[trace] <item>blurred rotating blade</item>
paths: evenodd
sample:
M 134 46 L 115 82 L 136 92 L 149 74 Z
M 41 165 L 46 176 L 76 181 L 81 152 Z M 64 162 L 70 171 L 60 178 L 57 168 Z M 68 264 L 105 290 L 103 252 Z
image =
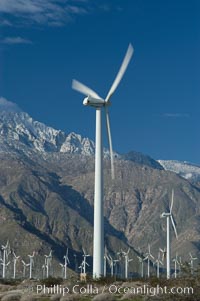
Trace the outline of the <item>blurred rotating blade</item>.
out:
M 131 44 L 129 44 L 127 51 L 121 66 L 115 79 L 109 91 L 105 100 L 105 102 L 108 102 L 110 98 L 115 91 L 121 80 L 127 68 L 131 58 L 133 54 L 134 49 L 133 48 Z
M 172 189 L 172 197 L 170 209 L 170 215 L 172 212 L 173 205 L 174 199 L 174 189 Z
M 178 239 L 177 231 L 176 228 L 174 220 L 172 215 L 169 217 L 171 218 L 172 226 L 173 226 L 176 237 Z
M 115 177 L 114 170 L 114 161 L 113 154 L 112 141 L 111 134 L 110 123 L 109 114 L 107 106 L 105 108 L 106 117 L 106 121 L 107 131 L 109 144 L 110 152 L 111 168 L 111 177 L 113 181 Z
M 72 84 L 72 88 L 77 91 L 87 96 L 89 96 L 89 95 L 94 98 L 101 98 L 97 93 L 90 88 L 78 81 L 74 79 L 73 78 Z

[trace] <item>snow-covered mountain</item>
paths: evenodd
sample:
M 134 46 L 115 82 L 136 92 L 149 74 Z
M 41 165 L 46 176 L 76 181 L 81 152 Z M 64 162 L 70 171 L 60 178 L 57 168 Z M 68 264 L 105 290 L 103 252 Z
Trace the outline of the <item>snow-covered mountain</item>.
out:
M 166 170 L 172 171 L 189 180 L 198 181 L 200 180 L 200 166 L 195 165 L 189 162 L 184 161 L 184 162 L 173 160 L 158 160 L 158 161 L 162 167 Z
M 87 138 L 84 138 L 79 135 L 75 133 L 66 134 L 62 131 L 53 129 L 54 128 L 49 127 L 44 124 L 34 120 L 26 113 L 21 110 L 17 105 L 1 97 L 0 100 L 0 151 L 12 151 L 21 150 L 28 151 L 28 150 L 44 152 L 52 152 L 75 153 L 81 154 L 88 155 L 94 154 L 94 142 Z

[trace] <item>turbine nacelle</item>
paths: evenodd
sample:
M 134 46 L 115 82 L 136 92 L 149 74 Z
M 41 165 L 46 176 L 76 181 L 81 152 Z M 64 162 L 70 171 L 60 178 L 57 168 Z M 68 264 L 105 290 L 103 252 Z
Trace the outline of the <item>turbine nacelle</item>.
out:
M 167 213 L 163 212 L 160 216 L 162 218 L 168 217 L 171 216 L 171 213 Z
M 83 105 L 87 106 L 91 106 L 96 108 L 99 107 L 103 107 L 105 104 L 105 100 L 104 100 L 101 98 L 95 98 L 89 95 L 89 97 L 88 95 L 85 99 L 84 97 L 83 104 Z

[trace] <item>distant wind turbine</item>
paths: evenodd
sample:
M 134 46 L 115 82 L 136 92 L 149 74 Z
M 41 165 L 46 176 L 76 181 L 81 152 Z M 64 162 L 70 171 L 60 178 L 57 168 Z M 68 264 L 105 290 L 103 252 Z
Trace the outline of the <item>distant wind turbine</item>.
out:
M 178 239 L 177 231 L 176 228 L 172 213 L 172 211 L 174 200 L 174 190 L 172 190 L 172 197 L 171 204 L 169 210 L 169 212 L 165 213 L 164 211 L 161 215 L 161 218 L 166 218 L 167 220 L 167 255 L 166 253 L 167 257 L 166 263 L 167 265 L 167 279 L 170 279 L 171 269 L 170 271 L 171 254 L 171 249 L 170 232 L 170 219 L 175 233 L 176 238 Z
M 160 276 L 160 264 L 163 265 L 163 263 L 160 259 L 160 250 L 158 253 L 158 257 L 155 262 L 157 269 L 157 278 L 161 277 Z
M 134 259 L 129 259 L 129 257 L 130 247 L 127 252 L 125 252 L 123 251 L 122 253 L 125 259 L 125 279 L 128 279 L 128 272 L 129 262 L 130 262 Z
M 150 276 L 150 258 L 154 259 L 153 255 L 151 253 L 150 249 L 150 245 L 148 245 L 148 252 L 144 255 L 147 256 L 143 259 L 146 260 L 147 260 L 147 269 L 148 267 L 147 275 L 149 279 Z
M 88 266 L 90 265 L 86 262 L 86 258 L 90 256 L 88 253 L 87 255 L 84 249 L 85 248 L 82 248 L 83 250 L 83 254 L 84 252 L 83 257 L 83 273 L 86 274 L 86 265 Z
M 174 262 L 174 277 L 177 278 L 177 265 L 179 264 L 178 259 L 178 255 L 176 251 L 176 256 L 175 257 L 172 261 Z
M 34 259 L 33 259 L 35 255 L 35 250 L 32 255 L 28 255 L 30 261 L 29 262 L 29 277 L 31 280 L 32 276 L 32 271 L 34 263 Z
M 13 253 L 13 279 L 17 278 L 16 277 L 16 266 L 17 262 L 20 257 L 21 256 L 16 256 L 15 251 L 14 253 L 14 249 L 12 253 Z
M 108 108 L 111 104 L 110 99 L 113 94 L 118 86 L 122 78 L 131 59 L 133 52 L 133 48 L 131 44 L 130 44 L 121 66 L 115 79 L 105 99 L 101 98 L 97 93 L 83 84 L 76 80 L 72 80 L 72 88 L 87 96 L 82 103 L 87 106 L 92 106 L 96 111 L 96 131 L 95 154 L 95 177 L 94 200 L 94 226 L 93 249 L 93 278 L 98 278 L 102 276 L 104 272 L 104 233 L 103 192 L 103 164 L 102 141 L 102 129 L 101 114 L 102 108 L 105 108 L 106 118 L 107 131 L 109 143 L 110 150 L 111 168 L 111 175 L 114 180 L 114 171 L 113 154 L 111 134 L 110 123 L 109 117 Z
M 26 264 L 23 260 L 21 261 L 23 265 L 23 278 L 25 278 L 26 274 L 26 267 L 27 267 L 31 264 L 27 263 Z
M 67 267 L 70 262 L 68 256 L 68 249 L 67 247 L 66 255 L 64 257 L 64 279 L 67 279 Z
M 10 261 L 7 262 L 9 254 L 11 253 L 9 242 L 8 240 L 6 244 L 7 245 L 2 245 L 3 255 L 2 261 L 1 264 L 3 267 L 3 271 L 2 276 L 3 280 L 6 276 L 6 269 L 7 267 L 10 263 Z
M 191 272 L 192 276 L 194 273 L 194 260 L 197 260 L 197 257 L 193 257 L 191 253 L 191 251 L 189 254 L 190 258 L 190 262 Z

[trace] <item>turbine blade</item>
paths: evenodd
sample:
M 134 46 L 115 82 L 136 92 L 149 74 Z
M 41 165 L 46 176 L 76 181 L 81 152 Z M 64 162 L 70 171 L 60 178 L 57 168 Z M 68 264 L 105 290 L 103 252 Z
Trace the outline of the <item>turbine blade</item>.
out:
M 108 110 L 107 105 L 105 108 L 106 118 L 106 120 L 107 132 L 109 145 L 110 151 L 111 168 L 111 177 L 113 181 L 115 177 L 114 170 L 114 160 L 113 155 L 112 140 L 111 135 L 110 122 Z
M 170 214 L 172 211 L 174 199 L 174 189 L 172 189 L 172 197 L 170 209 Z
M 173 226 L 176 237 L 178 239 L 177 231 L 176 228 L 174 220 L 171 214 L 170 219 L 171 217 L 172 226 Z
M 127 51 L 121 66 L 115 79 L 109 91 L 105 100 L 105 102 L 108 102 L 110 98 L 115 91 L 121 80 L 127 68 L 131 58 L 133 54 L 134 49 L 133 48 L 131 44 L 129 44 Z
M 87 96 L 89 95 L 95 98 L 101 98 L 97 93 L 90 88 L 78 81 L 74 79 L 73 78 L 72 84 L 72 88 L 77 91 Z

